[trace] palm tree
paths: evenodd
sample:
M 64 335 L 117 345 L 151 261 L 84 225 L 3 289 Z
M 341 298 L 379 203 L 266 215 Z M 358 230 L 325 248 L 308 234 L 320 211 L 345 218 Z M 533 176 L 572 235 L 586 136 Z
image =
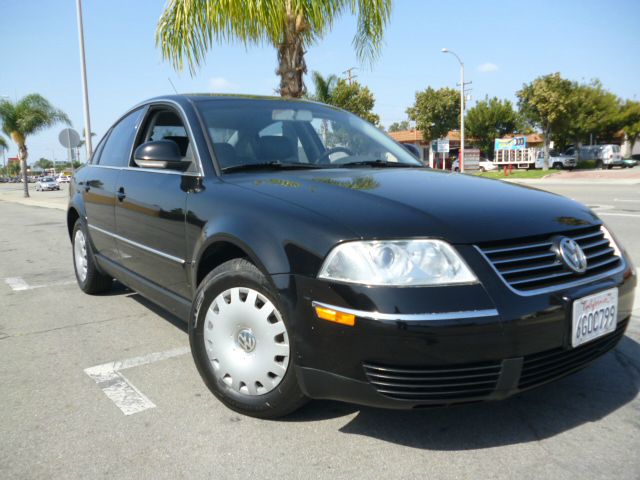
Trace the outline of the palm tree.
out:
M 20 161 L 24 186 L 24 196 L 29 197 L 27 174 L 27 168 L 28 150 L 26 144 L 27 137 L 52 126 L 59 122 L 71 124 L 65 113 L 51 105 L 45 98 L 38 94 L 29 94 L 14 103 L 8 100 L 0 100 L 0 117 L 3 132 L 11 138 L 18 146 L 18 157 Z
M 324 78 L 318 71 L 312 71 L 312 79 L 314 86 L 314 94 L 309 97 L 310 99 L 327 104 L 331 104 L 334 91 L 337 85 L 338 79 L 337 75 L 331 74 Z
M 202 63 L 207 52 L 215 43 L 238 41 L 246 45 L 270 44 L 277 49 L 278 67 L 276 72 L 280 77 L 280 96 L 299 98 L 305 94 L 303 76 L 307 71 L 305 57 L 306 49 L 324 36 L 343 13 L 350 12 L 357 16 L 357 30 L 352 43 L 359 61 L 372 62 L 377 56 L 382 44 L 384 29 L 391 16 L 392 0 L 170 0 L 160 18 L 156 34 L 156 43 L 160 45 L 163 57 L 171 61 L 175 69 L 181 70 L 187 62 L 191 73 Z
M 327 104 L 332 104 L 334 94 L 338 81 L 338 77 L 332 73 L 325 78 L 318 72 L 313 70 L 312 74 L 312 78 L 314 85 L 314 94 L 310 96 L 310 99 Z M 325 117 L 322 122 L 321 132 L 324 144 L 327 145 L 328 141 L 328 122 Z
M 0 137 L 0 151 L 2 151 L 3 163 L 3 168 L 6 168 L 5 151 L 8 150 L 8 144 L 5 138 L 1 136 Z

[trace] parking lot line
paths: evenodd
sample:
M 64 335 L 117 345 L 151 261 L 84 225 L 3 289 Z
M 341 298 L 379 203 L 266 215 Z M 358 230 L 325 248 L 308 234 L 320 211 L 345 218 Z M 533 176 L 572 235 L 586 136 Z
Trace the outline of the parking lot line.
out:
M 49 283 L 40 285 L 31 285 L 27 282 L 21 277 L 10 277 L 5 279 L 5 283 L 14 291 L 22 291 L 49 287 L 56 286 L 71 285 L 77 282 L 74 280 L 62 281 Z
M 28 290 L 29 286 L 26 281 L 20 277 L 11 277 L 5 279 L 5 283 L 13 290 L 16 291 Z
M 190 351 L 190 347 L 180 347 L 166 351 L 153 353 L 128 359 L 110 362 L 85 369 L 85 373 L 94 380 L 103 391 L 125 415 L 131 415 L 151 408 L 155 408 L 155 404 L 131 383 L 121 372 L 123 370 L 156 362 L 185 354 Z
M 614 216 L 629 217 L 635 217 L 640 218 L 640 214 L 619 213 L 609 212 L 599 212 L 598 210 L 597 214 L 600 215 Z

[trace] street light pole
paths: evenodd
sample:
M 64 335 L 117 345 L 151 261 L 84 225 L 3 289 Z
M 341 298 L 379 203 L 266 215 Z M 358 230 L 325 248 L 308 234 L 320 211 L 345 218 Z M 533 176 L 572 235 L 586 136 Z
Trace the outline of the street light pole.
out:
M 460 154 L 459 169 L 461 173 L 464 173 L 464 142 L 465 138 L 464 133 L 464 120 L 465 100 L 464 89 L 465 91 L 464 72 L 464 64 L 458 55 L 454 52 L 444 47 L 441 51 L 444 53 L 449 53 L 455 56 L 459 63 L 461 68 L 460 96 Z
M 91 157 L 92 151 L 91 129 L 87 81 L 85 55 L 84 41 L 83 24 L 81 0 L 76 0 L 78 29 L 80 52 L 81 73 L 82 79 L 84 112 L 85 134 L 85 142 L 87 154 L 87 160 Z

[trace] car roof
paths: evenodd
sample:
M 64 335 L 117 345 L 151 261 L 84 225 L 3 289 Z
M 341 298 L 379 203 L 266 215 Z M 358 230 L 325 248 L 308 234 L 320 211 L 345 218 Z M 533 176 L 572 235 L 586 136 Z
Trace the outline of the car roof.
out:
M 331 106 L 307 99 L 303 99 L 274 96 L 267 96 L 243 94 L 226 94 L 204 93 L 189 93 L 187 94 L 178 94 L 159 96 L 151 98 L 139 103 L 135 108 L 151 103 L 167 101 L 177 103 L 181 105 L 192 102 L 197 103 L 205 101 L 231 101 L 245 102 L 260 100 L 258 101 L 287 102 L 296 102 L 308 104 L 313 104 Z

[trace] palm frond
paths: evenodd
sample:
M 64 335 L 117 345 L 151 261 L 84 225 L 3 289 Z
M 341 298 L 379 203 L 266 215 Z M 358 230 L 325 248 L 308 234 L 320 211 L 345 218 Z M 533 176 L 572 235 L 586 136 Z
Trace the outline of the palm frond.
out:
M 287 36 L 294 35 L 302 39 L 305 45 L 309 45 L 329 31 L 337 18 L 348 10 L 357 16 L 357 30 L 353 43 L 358 58 L 364 62 L 372 62 L 381 48 L 384 29 L 391 16 L 392 0 L 170 0 L 157 23 L 156 44 L 160 47 L 163 58 L 169 61 L 179 71 L 187 65 L 192 75 L 202 63 L 206 55 L 215 43 L 239 42 L 244 45 L 269 43 L 276 48 L 287 40 Z

